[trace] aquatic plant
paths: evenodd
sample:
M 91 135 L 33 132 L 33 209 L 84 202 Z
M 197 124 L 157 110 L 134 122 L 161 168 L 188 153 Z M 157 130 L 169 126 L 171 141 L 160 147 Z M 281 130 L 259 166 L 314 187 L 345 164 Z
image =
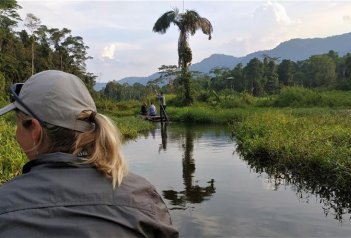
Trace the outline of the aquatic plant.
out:
M 351 130 L 350 126 L 351 120 L 351 114 L 346 110 L 323 110 L 322 112 L 317 110 L 309 114 L 303 113 L 299 110 L 280 111 L 276 110 L 269 110 L 266 112 L 253 114 L 244 118 L 242 122 L 233 124 L 231 128 L 236 138 L 238 145 L 238 149 L 245 159 L 257 164 L 267 163 L 282 171 L 317 178 L 322 184 L 335 193 L 348 191 L 351 184 Z

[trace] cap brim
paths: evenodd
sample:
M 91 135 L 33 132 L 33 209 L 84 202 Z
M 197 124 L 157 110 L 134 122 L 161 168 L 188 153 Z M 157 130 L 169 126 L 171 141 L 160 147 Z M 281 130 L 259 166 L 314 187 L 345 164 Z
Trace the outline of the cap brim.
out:
M 2 115 L 15 109 L 16 107 L 14 103 L 12 103 L 0 109 L 0 115 Z

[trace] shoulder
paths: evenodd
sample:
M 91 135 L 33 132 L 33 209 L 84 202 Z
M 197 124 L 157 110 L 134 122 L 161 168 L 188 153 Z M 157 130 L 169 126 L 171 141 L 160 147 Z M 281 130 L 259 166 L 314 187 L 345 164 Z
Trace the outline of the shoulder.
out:
M 129 173 L 123 180 L 121 185 L 116 190 L 116 205 L 121 204 L 126 204 L 131 207 L 134 207 L 135 209 L 142 210 L 147 213 L 156 214 L 158 210 L 163 210 L 165 212 L 169 212 L 162 198 L 153 185 L 149 181 L 142 177 L 132 173 Z
M 126 196 L 132 195 L 134 200 L 139 201 L 141 202 L 146 200 L 153 199 L 159 196 L 155 188 L 149 181 L 142 177 L 133 173 L 129 172 L 127 176 L 124 177 L 121 184 L 116 190 L 117 194 L 121 196 L 123 192 Z
M 21 200 L 26 197 L 26 187 L 31 185 L 30 181 L 26 179 L 27 175 L 19 175 L 19 176 L 4 184 L 0 187 L 0 195 L 1 199 L 0 208 L 0 215 L 4 213 L 9 212 L 14 209 L 15 209 L 14 205 L 17 204 L 21 204 Z

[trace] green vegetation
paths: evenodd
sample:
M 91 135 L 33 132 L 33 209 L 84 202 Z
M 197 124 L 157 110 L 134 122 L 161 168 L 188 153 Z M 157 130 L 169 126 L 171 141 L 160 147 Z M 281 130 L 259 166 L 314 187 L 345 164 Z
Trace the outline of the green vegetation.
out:
M 335 167 L 339 164 L 343 164 L 351 169 L 349 158 L 351 154 L 351 149 L 350 145 L 351 139 L 351 127 L 350 129 L 351 115 L 344 111 L 324 110 L 323 114 L 316 112 L 305 115 L 298 111 L 279 111 L 272 109 L 260 114 L 253 114 L 247 117 L 241 122 L 232 125 L 232 128 L 244 155 L 250 157 L 257 157 L 264 160 L 276 160 L 284 164 L 290 168 L 298 166 L 305 166 L 309 167 L 311 164 L 323 166 L 330 169 Z
M 324 91 L 310 90 L 305 88 L 299 87 L 287 87 L 282 89 L 280 93 L 274 102 L 274 106 L 285 107 L 313 107 L 317 106 L 324 107 L 351 107 L 351 91 Z
M 140 118 L 133 116 L 122 117 L 118 117 L 111 115 L 107 115 L 113 120 L 114 120 L 122 135 L 124 139 L 130 138 L 128 139 L 137 137 L 138 134 L 145 131 L 149 131 L 150 129 L 155 128 L 153 124 L 141 118 Z
M 71 30 L 67 29 L 50 28 L 40 22 L 40 18 L 30 13 L 29 12 L 24 20 L 24 24 L 28 31 L 24 29 L 17 32 L 15 30 L 18 24 L 22 20 L 17 12 L 21 7 L 16 0 L 2 0 L 0 3 L 0 91 L 3 95 L 3 89 L 14 83 L 22 82 L 35 73 L 50 69 L 62 70 L 76 75 L 84 81 L 88 89 L 92 91 L 95 83 L 96 76 L 90 73 L 86 72 L 86 60 L 92 58 L 86 54 L 89 47 L 85 45 L 82 37 L 73 35 Z
M 0 141 L 1 145 L 0 148 L 0 184 L 4 182 L 21 173 L 22 166 L 23 166 L 26 160 L 24 153 L 21 150 L 15 139 L 15 126 L 9 123 L 2 119 L 0 119 Z
M 347 211 L 350 202 L 349 191 L 351 183 L 351 130 L 350 126 L 351 120 L 351 115 L 349 110 L 334 110 L 325 108 L 308 111 L 299 109 L 281 110 L 270 109 L 266 112 L 258 114 L 253 114 L 245 118 L 242 122 L 233 124 L 231 127 L 238 143 L 238 149 L 251 166 L 257 171 L 264 171 L 274 178 L 280 180 L 283 178 L 295 184 L 301 189 L 318 194 L 322 198 L 332 203 L 337 215 L 337 220 L 342 220 L 342 214 Z
M 317 95 L 308 95 L 305 91 L 303 96 L 308 96 L 307 100 L 311 100 L 309 106 L 315 106 L 313 100 L 318 101 L 318 95 L 320 95 L 322 90 L 327 91 L 338 90 L 349 91 L 351 87 L 351 52 L 341 57 L 333 51 L 320 55 L 314 55 L 305 60 L 296 62 L 284 59 L 279 64 L 277 59 L 266 56 L 261 59 L 255 58 L 250 60 L 246 65 L 240 64 L 234 66 L 233 69 L 227 68 L 214 68 L 207 74 L 196 72 L 188 72 L 186 75 L 174 65 L 162 65 L 159 69 L 160 77 L 150 82 L 146 85 L 137 84 L 133 85 L 121 85 L 117 82 L 109 83 L 106 87 L 102 94 L 111 99 L 125 100 L 126 99 L 141 99 L 161 90 L 167 94 L 176 94 L 178 98 L 176 106 L 184 105 L 184 98 L 187 92 L 184 87 L 184 83 L 189 83 L 190 90 L 193 101 L 191 105 L 199 101 L 206 101 L 209 97 L 229 95 L 233 96 L 245 93 L 251 96 L 273 98 L 283 92 L 294 90 L 303 90 L 313 89 L 317 90 Z M 338 105 L 327 100 L 330 106 Z M 281 104 L 276 106 L 290 106 L 292 105 Z M 298 101 L 293 107 L 300 106 Z M 285 89 L 288 87 L 292 87 L 292 89 Z

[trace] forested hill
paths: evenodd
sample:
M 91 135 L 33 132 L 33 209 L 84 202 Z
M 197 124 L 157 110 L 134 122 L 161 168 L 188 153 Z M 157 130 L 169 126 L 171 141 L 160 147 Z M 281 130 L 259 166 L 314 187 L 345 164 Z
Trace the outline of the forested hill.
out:
M 294 61 L 298 61 L 307 59 L 311 56 L 327 53 L 331 50 L 336 51 L 340 57 L 351 51 L 351 33 L 347 33 L 345 34 L 323 38 L 295 39 L 290 40 L 282 43 L 273 49 L 254 52 L 243 57 L 236 57 L 228 55 L 214 54 L 198 63 L 193 64 L 190 68 L 192 70 L 207 73 L 214 67 L 227 67 L 231 69 L 237 64 L 240 63 L 246 64 L 253 58 L 263 59 L 266 56 L 279 58 L 279 60 L 288 59 Z
M 351 33 L 347 33 L 345 34 L 323 38 L 293 39 L 282 43 L 270 50 L 264 50 L 255 52 L 242 57 L 235 57 L 230 55 L 218 54 L 214 54 L 198 63 L 192 64 L 189 68 L 193 71 L 199 71 L 205 73 L 209 73 L 212 68 L 219 67 L 225 67 L 232 69 L 239 63 L 245 65 L 252 59 L 256 57 L 261 60 L 266 56 L 279 59 L 279 61 L 286 59 L 294 61 L 307 60 L 310 56 L 327 53 L 331 50 L 337 52 L 339 56 L 343 56 L 347 53 L 351 53 Z M 158 72 L 146 77 L 130 77 L 124 78 L 118 81 L 120 84 L 127 83 L 131 85 L 135 83 L 146 85 L 148 81 L 152 80 L 158 77 Z M 104 87 L 104 85 L 100 85 L 100 87 Z

